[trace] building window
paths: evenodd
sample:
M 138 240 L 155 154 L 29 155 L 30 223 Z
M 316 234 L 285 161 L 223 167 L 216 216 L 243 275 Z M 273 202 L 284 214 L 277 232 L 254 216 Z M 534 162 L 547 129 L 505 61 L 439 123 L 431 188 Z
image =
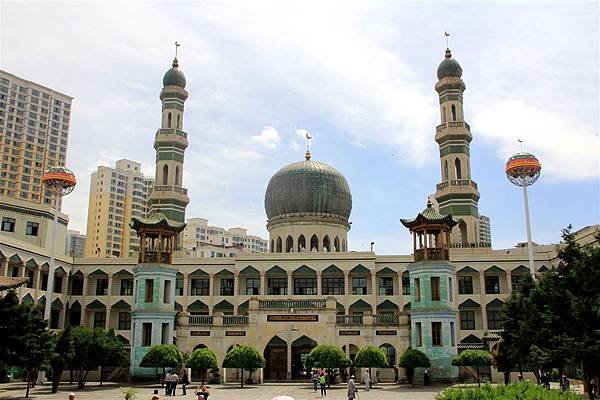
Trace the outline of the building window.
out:
M 526 281 L 527 275 L 512 275 L 511 284 L 512 291 L 518 291 L 524 282 Z
M 317 295 L 317 282 L 316 278 L 294 278 L 294 295 Z
M 72 282 L 71 294 L 74 295 L 82 295 L 83 293 L 84 280 L 82 279 L 75 278 Z
M 168 304 L 171 302 L 171 291 L 172 281 L 170 280 L 166 280 L 165 279 L 164 284 L 163 303 Z
M 458 277 L 459 289 L 459 294 L 473 294 L 473 280 L 472 276 L 460 276 Z
M 440 322 L 432 322 L 431 324 L 432 338 L 432 346 L 442 346 L 442 323 Z
M 453 300 L 453 282 L 452 278 L 449 278 L 448 281 L 448 298 L 451 303 Z
M 450 326 L 451 342 L 451 346 L 455 346 L 456 344 L 456 339 L 454 327 L 455 323 L 454 322 L 450 322 Z
M 415 323 L 416 333 L 416 347 L 421 347 L 422 345 L 422 326 L 421 322 L 417 322 Z
M 153 302 L 154 280 L 152 279 L 146 279 L 145 282 L 145 303 L 151 303 Z
M 26 228 L 26 235 L 31 236 L 38 236 L 39 226 L 39 224 L 35 222 L 27 221 Z
M 28 271 L 28 277 L 27 288 L 33 288 L 35 272 L 33 270 L 29 270 L 31 271 Z
M 234 279 L 228 278 L 226 279 L 221 279 L 220 282 L 220 295 L 223 296 L 233 296 L 234 294 Z
M 108 293 L 108 279 L 100 278 L 102 279 L 97 279 L 96 284 L 96 295 L 107 295 Z
M 129 312 L 119 312 L 118 326 L 118 330 L 130 330 L 131 328 L 131 313 Z
M 434 301 L 440 301 L 440 278 L 438 277 L 432 277 L 430 278 L 431 290 L 431 300 Z
M 269 278 L 268 281 L 268 295 L 286 295 L 287 293 L 287 285 L 288 283 L 287 278 Z
M 356 278 L 352 278 L 352 294 L 355 295 L 366 295 L 367 293 L 367 279 L 364 277 L 354 277 Z
M 403 277 L 402 280 L 402 295 L 410 295 L 410 278 L 408 277 Z
M 152 336 L 152 323 L 143 323 L 142 326 L 142 346 L 151 346 Z
M 105 328 L 106 318 L 106 312 L 100 311 L 96 311 L 98 312 L 94 312 L 94 318 L 93 327 L 95 328 L 99 328 L 103 329 Z
M 62 289 L 63 277 L 59 276 L 55 276 L 54 279 L 53 293 L 61 293 L 62 291 Z
M 6 217 L 3 217 L 2 222 L 1 230 L 5 232 L 14 232 L 15 230 L 15 223 L 16 223 L 15 219 Z
M 344 285 L 345 286 L 344 278 L 322 278 L 322 295 L 345 295 Z
M 161 344 L 169 344 L 169 323 L 162 323 L 161 338 Z
M 500 292 L 500 283 L 499 276 L 485 276 L 485 286 L 486 294 L 499 294 Z
M 247 279 L 246 280 L 246 295 L 259 295 L 260 293 L 260 279 L 253 278 L 249 278 Z
M 191 282 L 191 295 L 194 296 L 208 296 L 209 294 L 209 279 L 192 279 Z
M 48 279 L 48 275 L 49 274 L 46 273 L 42 274 L 41 285 L 41 290 L 47 290 Z
M 393 294 L 393 278 L 391 277 L 381 277 L 383 278 L 379 278 L 379 295 L 386 296 L 392 296 Z
M 50 323 L 50 329 L 58 329 L 60 313 L 60 310 L 56 309 L 52 309 L 54 310 L 51 310 Z
M 414 279 L 415 287 L 415 301 L 417 301 L 417 302 L 421 300 L 421 293 L 420 282 L 420 278 L 416 278 Z
M 502 324 L 501 311 L 499 310 L 487 310 L 488 329 L 494 330 L 498 330 L 502 329 Z
M 475 313 L 474 311 L 466 310 L 461 310 L 460 313 L 460 318 L 461 330 L 475 330 Z
M 176 286 L 175 290 L 176 296 L 183 296 L 184 294 L 183 289 L 184 291 L 184 283 L 183 279 L 176 279 Z
M 120 295 L 124 296 L 128 296 L 133 295 L 133 280 L 131 279 L 121 279 Z

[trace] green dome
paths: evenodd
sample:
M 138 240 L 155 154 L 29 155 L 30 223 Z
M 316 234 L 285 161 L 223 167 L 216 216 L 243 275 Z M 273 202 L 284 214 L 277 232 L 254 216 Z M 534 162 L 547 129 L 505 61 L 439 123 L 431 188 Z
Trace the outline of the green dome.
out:
M 445 77 L 455 77 L 460 78 L 462 75 L 462 69 L 459 63 L 454 59 L 452 59 L 452 55 L 450 49 L 446 49 L 445 58 L 439 65 L 437 71 L 437 76 L 439 80 Z
M 311 160 L 308 154 L 306 160 L 290 164 L 282 168 L 270 179 L 265 196 L 265 211 L 269 220 L 287 215 L 326 215 L 338 217 L 347 222 L 350 215 L 352 206 L 352 197 L 348 183 L 344 176 L 334 168 L 324 163 Z
M 163 81 L 163 86 L 178 86 L 185 89 L 186 83 L 186 79 L 182 71 L 178 67 L 178 61 L 176 57 L 172 64 L 172 68 L 167 71 L 164 76 Z

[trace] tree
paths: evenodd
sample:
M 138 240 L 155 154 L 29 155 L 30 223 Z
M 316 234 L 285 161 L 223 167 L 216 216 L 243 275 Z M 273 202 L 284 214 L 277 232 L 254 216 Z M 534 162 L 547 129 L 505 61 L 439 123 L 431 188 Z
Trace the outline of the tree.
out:
M 476 368 L 478 385 L 480 386 L 480 373 L 479 366 L 487 366 L 491 365 L 492 361 L 491 355 L 488 351 L 480 350 L 465 350 L 452 360 L 452 365 L 457 366 L 473 366 Z
M 107 332 L 101 332 L 104 334 L 99 337 L 101 352 L 101 356 L 99 361 L 100 365 L 100 386 L 102 386 L 103 380 L 103 372 L 105 366 L 114 367 L 124 367 L 129 365 L 129 359 L 123 343 L 118 338 L 115 334 L 113 329 L 111 329 Z
M 244 377 L 244 370 L 250 370 L 258 368 L 262 368 L 265 366 L 266 362 L 262 355 L 258 351 L 257 349 L 252 346 L 246 345 L 238 345 L 228 352 L 223 361 L 223 368 L 241 368 L 241 386 L 243 389 Z
M 510 372 L 514 366 L 514 365 L 508 353 L 508 349 L 505 343 L 504 339 L 500 339 L 496 346 L 492 349 L 492 362 L 496 367 L 499 371 L 503 372 L 504 376 L 504 384 L 507 385 L 510 383 Z
M 372 345 L 368 345 L 360 349 L 356 355 L 354 362 L 354 366 L 361 368 L 369 368 L 369 375 L 372 377 L 371 368 L 384 368 L 388 367 L 388 362 L 385 353 L 381 349 L 377 347 Z
M 18 305 L 27 316 L 26 322 L 24 328 L 25 332 L 22 338 L 22 351 L 20 361 L 18 365 L 22 367 L 26 374 L 27 382 L 26 397 L 29 397 L 29 389 L 35 381 L 39 370 L 47 364 L 51 357 L 54 343 L 52 334 L 48 329 L 47 323 L 44 319 L 41 310 L 36 307 L 30 307 L 23 305 Z
M 162 368 L 162 375 L 159 379 L 162 385 L 164 382 L 165 370 L 168 367 L 173 368 L 177 368 L 183 365 L 183 355 L 176 345 L 172 344 L 153 345 L 144 356 L 140 363 L 140 367 Z
M 351 365 L 351 362 L 342 349 L 334 345 L 322 344 L 324 345 L 319 345 L 312 349 L 305 361 L 306 366 L 310 368 L 314 367 L 327 369 L 329 377 L 332 377 L 332 369 L 347 367 Z M 332 379 L 328 379 L 328 387 L 331 383 Z
M 414 349 L 408 348 L 404 353 L 400 359 L 398 364 L 399 366 L 407 369 L 407 376 L 412 385 L 414 385 L 414 368 L 427 368 L 431 365 L 430 361 L 426 355 L 422 352 Z
M 52 393 L 57 393 L 61 376 L 64 370 L 71 362 L 75 354 L 71 335 L 72 331 L 71 327 L 69 327 L 56 337 L 56 343 L 51 361 L 52 375 Z
M 202 385 L 204 385 L 206 378 L 207 370 L 210 369 L 218 368 L 217 358 L 214 352 L 207 348 L 201 348 L 193 351 L 187 360 L 186 367 L 201 370 L 201 375 Z

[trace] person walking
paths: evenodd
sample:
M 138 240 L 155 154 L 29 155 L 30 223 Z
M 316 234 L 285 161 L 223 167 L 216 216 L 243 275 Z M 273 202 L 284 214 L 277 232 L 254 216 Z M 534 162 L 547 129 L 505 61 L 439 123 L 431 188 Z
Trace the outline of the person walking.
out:
M 321 393 L 321 397 L 326 396 L 326 377 L 324 372 L 322 371 L 320 372 L 319 381 Z
M 365 375 L 364 379 L 365 387 L 365 391 L 369 391 L 370 390 L 371 380 L 371 378 L 368 370 L 369 369 L 365 370 Z
M 164 381 L 165 385 L 165 396 L 169 396 L 170 395 L 170 391 L 171 379 L 170 381 L 171 375 L 171 371 L 169 370 L 165 375 Z
M 349 380 L 348 382 L 347 397 L 348 400 L 354 400 L 357 392 L 358 392 L 354 379 L 354 376 L 352 375 Z
M 429 373 L 428 368 L 424 368 L 424 385 L 427 386 L 429 385 Z
M 186 396 L 186 386 L 190 384 L 187 373 L 188 372 L 184 370 L 184 371 L 180 380 L 182 387 L 182 395 Z
M 319 375 L 317 370 L 315 369 L 313 369 L 311 374 L 311 378 L 313 383 L 314 392 L 316 393 L 318 389 L 319 379 Z
M 176 388 L 179 381 L 179 377 L 174 371 L 171 375 L 170 380 L 171 383 L 170 388 L 170 396 L 175 396 L 176 394 Z

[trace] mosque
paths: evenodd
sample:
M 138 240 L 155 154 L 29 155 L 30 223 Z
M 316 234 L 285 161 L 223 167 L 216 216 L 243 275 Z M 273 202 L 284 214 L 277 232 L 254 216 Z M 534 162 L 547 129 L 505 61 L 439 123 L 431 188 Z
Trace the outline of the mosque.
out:
M 239 343 L 255 346 L 266 358 L 266 368 L 255 372 L 255 379 L 268 381 L 287 380 L 302 377 L 304 357 L 318 344 L 336 344 L 352 359 L 361 347 L 371 344 L 384 350 L 390 367 L 376 371 L 378 381 L 394 381 L 396 361 L 409 346 L 423 351 L 431 358 L 430 379 L 444 381 L 457 378 L 459 370 L 449 362 L 461 349 L 490 348 L 498 341 L 501 328 L 500 309 L 514 287 L 529 273 L 527 251 L 522 247 L 495 251 L 480 235 L 479 193 L 470 166 L 471 129 L 464 119 L 462 69 L 448 48 L 437 70 L 436 92 L 439 96 L 440 122 L 433 135 L 439 146 L 441 179 L 431 200 L 417 216 L 405 215 L 401 222 L 413 235 L 414 254 L 378 255 L 371 251 L 348 251 L 348 235 L 353 198 L 346 178 L 335 168 L 314 159 L 308 150 L 302 160 L 286 165 L 272 176 L 265 192 L 265 205 L 270 252 L 258 254 L 242 254 L 233 258 L 192 258 L 179 251 L 189 197 L 182 181 L 188 136 L 183 129 L 187 82 L 176 58 L 164 76 L 160 98 L 162 102 L 162 123 L 155 136 L 156 182 L 149 197 L 149 212 L 146 218 L 134 218 L 131 224 L 140 238 L 139 258 L 82 258 L 58 257 L 53 294 L 47 298 L 48 256 L 46 249 L 4 238 L 0 242 L 0 276 L 30 277 L 30 281 L 18 291 L 23 302 L 40 303 L 51 302 L 51 329 L 77 325 L 114 330 L 131 349 L 131 373 L 133 378 L 156 373 L 138 365 L 150 345 L 174 343 L 185 353 L 206 346 L 216 353 L 220 364 L 228 350 Z M 558 264 L 554 246 L 535 246 L 534 269 L 539 272 Z M 592 240 L 594 227 L 587 227 L 577 233 L 580 240 Z M 236 379 L 238 371 L 221 371 L 221 380 Z

